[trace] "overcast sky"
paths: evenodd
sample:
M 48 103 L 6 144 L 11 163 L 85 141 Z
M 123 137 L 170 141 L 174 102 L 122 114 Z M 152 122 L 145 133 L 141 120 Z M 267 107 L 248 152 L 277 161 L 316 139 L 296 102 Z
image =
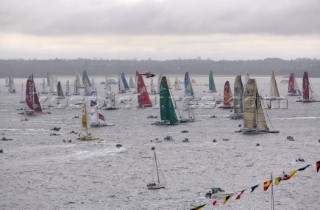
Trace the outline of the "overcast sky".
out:
M 127 59 L 146 59 L 151 58 L 156 60 L 197 58 L 218 60 L 223 59 L 262 59 L 268 57 L 276 57 L 286 59 L 292 59 L 305 57 L 314 58 L 320 58 L 320 0 L 25 0 L 0 0 L 0 59 L 17 58 L 36 58 L 40 59 L 61 58 L 80 58 Z

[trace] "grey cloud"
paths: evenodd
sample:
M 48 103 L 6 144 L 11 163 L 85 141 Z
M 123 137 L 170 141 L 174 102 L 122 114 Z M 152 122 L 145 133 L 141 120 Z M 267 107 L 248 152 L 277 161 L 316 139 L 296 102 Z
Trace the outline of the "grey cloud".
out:
M 237 34 L 278 34 L 282 35 L 301 34 L 320 34 L 320 0 L 305 1 L 301 0 L 237 0 L 198 0 L 153 1 L 144 0 L 128 3 L 113 1 L 85 1 L 49 1 L 33 0 L 27 1 L 5 0 L 0 2 L 0 31 L 5 32 L 14 32 L 38 35 L 60 35 L 91 34 L 100 35 L 109 34 L 136 35 L 157 34 L 170 35 L 174 34 L 183 35 L 210 34 L 220 33 Z

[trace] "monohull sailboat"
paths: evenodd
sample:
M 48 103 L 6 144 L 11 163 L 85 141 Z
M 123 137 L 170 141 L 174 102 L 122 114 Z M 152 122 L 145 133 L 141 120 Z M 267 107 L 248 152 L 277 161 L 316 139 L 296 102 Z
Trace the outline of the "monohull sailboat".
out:
M 243 86 L 242 82 L 241 75 L 237 75 L 235 79 L 234 86 L 234 101 L 233 99 L 234 107 L 234 113 L 229 117 L 232 119 L 242 119 L 243 117 L 243 103 L 242 99 L 243 91 Z
M 89 132 L 89 128 L 87 116 L 88 116 L 86 106 L 86 104 L 85 103 L 83 108 L 81 122 L 82 120 L 82 129 L 81 133 L 77 139 L 77 140 L 81 140 L 85 141 L 90 140 L 99 140 L 99 137 L 93 137 Z
M 89 78 L 86 70 L 83 71 L 82 81 L 84 88 L 86 97 L 87 96 L 91 96 L 92 90 L 93 90 L 92 85 Z
M 145 85 L 142 75 L 138 75 L 140 76 L 137 76 L 137 82 L 138 96 L 137 94 L 138 101 L 138 105 L 140 108 L 147 107 L 152 107 L 152 103 L 151 101 Z
M 301 99 L 297 100 L 297 102 L 309 103 L 314 102 L 320 102 L 320 101 L 314 99 L 314 94 L 312 89 L 311 86 L 308 75 L 308 73 L 309 72 L 305 71 L 303 77 L 303 82 L 302 86 L 303 92 L 303 97 L 302 101 Z
M 244 108 L 244 117 L 243 128 L 239 131 L 244 133 L 245 134 L 251 134 L 272 133 L 279 133 L 279 131 L 274 131 L 270 130 L 267 124 L 263 110 L 261 100 L 261 96 L 260 96 L 257 88 L 257 84 L 255 79 L 249 79 L 247 83 L 243 94 Z
M 166 76 L 163 76 L 161 80 L 160 87 L 160 113 L 161 121 L 159 121 L 152 124 L 159 125 L 174 125 L 179 124 L 179 121 L 177 117 L 175 109 L 176 109 L 175 104 L 172 97 L 171 93 L 170 93 L 168 85 Z
M 152 147 L 152 149 L 154 152 L 154 166 L 155 172 L 156 177 L 153 176 L 153 177 L 152 181 L 147 184 L 147 188 L 153 190 L 164 188 L 165 188 L 165 182 L 163 174 L 161 170 L 161 168 L 155 151 L 155 147 Z M 160 177 L 163 177 L 163 180 L 160 179 Z
M 97 92 L 95 91 L 93 91 L 90 100 L 90 106 L 89 113 L 90 119 L 89 117 L 90 126 L 93 127 L 102 127 L 114 125 L 115 124 L 108 124 L 104 123 L 105 119 L 104 115 L 99 112 L 99 105 L 97 97 Z

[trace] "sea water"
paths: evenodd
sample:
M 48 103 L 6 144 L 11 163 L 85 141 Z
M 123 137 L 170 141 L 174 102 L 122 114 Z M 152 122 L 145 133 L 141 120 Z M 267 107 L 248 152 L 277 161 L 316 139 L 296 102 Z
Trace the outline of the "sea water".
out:
M 320 173 L 316 173 L 315 162 L 320 160 L 320 103 L 296 103 L 297 97 L 288 97 L 288 109 L 269 109 L 266 116 L 270 129 L 281 131 L 277 134 L 245 135 L 235 132 L 240 129 L 243 120 L 231 120 L 227 117 L 232 113 L 228 110 L 218 108 L 206 109 L 200 106 L 194 109 L 197 121 L 173 126 L 157 126 L 151 124 L 160 119 L 147 119 L 149 115 L 160 115 L 159 109 L 150 108 L 142 109 L 137 107 L 137 96 L 132 91 L 125 94 L 117 94 L 117 99 L 126 96 L 132 99 L 125 104 L 116 104 L 119 109 L 110 111 L 101 110 L 107 122 L 116 125 L 90 129 L 92 135 L 100 137 L 102 141 L 76 141 L 78 135 L 70 132 L 81 132 L 81 109 L 70 109 L 71 95 L 58 105 L 52 95 L 41 95 L 44 111 L 52 113 L 32 117 L 28 117 L 30 121 L 23 121 L 26 116 L 17 114 L 17 109 L 23 106 L 20 102 L 20 86 L 22 82 L 26 83 L 26 79 L 15 79 L 17 94 L 9 94 L 2 78 L 0 85 L 0 137 L 12 138 L 12 141 L 0 141 L 0 149 L 4 149 L 0 156 L 0 209 L 178 209 L 189 209 L 198 205 L 207 204 L 203 209 L 269 209 L 270 189 L 263 192 L 263 182 L 267 181 L 272 173 L 274 177 L 311 164 L 305 171 L 297 172 L 291 180 L 280 182 L 279 186 L 274 186 L 275 209 L 319 209 Z M 229 80 L 233 89 L 234 77 L 221 76 L 215 78 L 217 94 L 208 93 L 208 77 L 203 75 L 189 75 L 196 81 L 193 86 L 196 97 L 213 96 L 217 100 L 222 98 L 224 81 Z M 150 147 L 155 147 L 160 165 L 166 181 L 166 188 L 158 190 L 148 190 L 146 184 L 152 180 L 153 168 L 153 152 Z M 212 206 L 213 199 L 204 198 L 211 187 L 219 187 L 231 192 L 239 192 L 246 189 L 240 200 L 235 200 L 236 194 L 224 205 L 221 199 L 217 201 L 217 206 Z M 261 96 L 269 95 L 270 83 L 270 76 L 256 77 Z M 105 94 L 104 86 L 99 82 L 104 81 L 104 77 L 94 77 L 101 105 Z M 311 78 L 314 91 L 319 94 L 316 98 L 320 100 L 320 78 Z M 279 91 L 282 96 L 287 94 L 287 84 L 279 83 L 284 77 L 277 77 Z M 74 77 L 58 77 L 64 85 L 67 80 L 73 81 Z M 183 90 L 171 90 L 174 96 L 183 96 Z M 176 76 L 183 82 L 183 75 L 168 75 L 173 83 Z M 42 78 L 36 78 L 37 88 L 40 92 Z M 164 137 L 170 135 L 175 141 L 164 141 Z M 250 188 L 258 184 L 258 188 L 251 194 Z M 285 138 L 290 135 L 296 141 L 289 141 Z M 53 127 L 61 127 L 60 131 L 52 131 Z M 298 157 L 303 158 L 306 162 L 297 162 Z M 117 85 L 112 85 L 113 91 L 117 92 Z M 150 85 L 150 79 L 145 79 L 145 84 Z M 302 78 L 297 78 L 301 87 Z M 185 138 L 189 139 L 188 143 L 182 142 Z M 115 146 L 122 143 L 120 149 Z M 185 129 L 189 133 L 181 133 Z M 53 107 L 49 108 L 49 102 Z

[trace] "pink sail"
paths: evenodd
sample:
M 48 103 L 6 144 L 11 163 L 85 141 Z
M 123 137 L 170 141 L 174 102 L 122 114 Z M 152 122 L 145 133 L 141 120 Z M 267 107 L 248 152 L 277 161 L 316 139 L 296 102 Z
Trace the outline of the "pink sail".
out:
M 294 73 L 291 73 L 289 78 L 288 89 L 288 95 L 291 96 L 300 96 L 301 94 L 301 90 L 300 92 L 296 79 L 295 81 L 295 77 Z
M 32 110 L 37 113 L 42 113 L 41 105 L 40 104 L 38 94 L 36 90 L 35 83 L 34 85 L 33 75 L 31 75 L 28 79 L 26 85 L 26 105 L 30 108 L 28 109 Z
M 138 101 L 139 107 L 152 107 L 152 104 L 150 98 L 143 80 L 142 75 L 138 75 L 137 83 L 138 95 Z

